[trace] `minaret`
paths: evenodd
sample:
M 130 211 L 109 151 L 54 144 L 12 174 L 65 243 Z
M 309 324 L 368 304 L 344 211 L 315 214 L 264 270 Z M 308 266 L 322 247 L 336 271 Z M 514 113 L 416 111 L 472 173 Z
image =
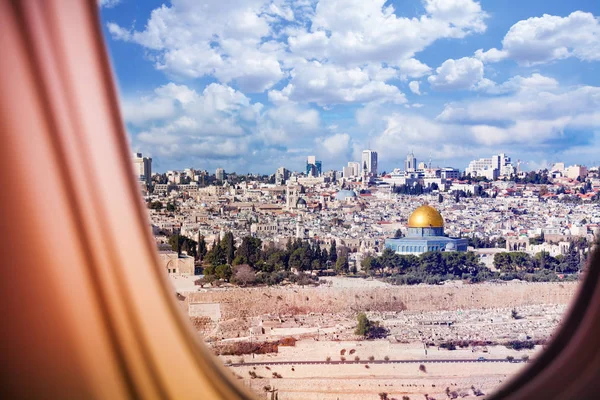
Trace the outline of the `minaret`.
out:
M 300 214 L 299 213 L 296 222 L 296 238 L 301 239 L 305 238 L 304 237 L 304 231 L 302 223 L 301 225 L 302 219 L 302 218 Z

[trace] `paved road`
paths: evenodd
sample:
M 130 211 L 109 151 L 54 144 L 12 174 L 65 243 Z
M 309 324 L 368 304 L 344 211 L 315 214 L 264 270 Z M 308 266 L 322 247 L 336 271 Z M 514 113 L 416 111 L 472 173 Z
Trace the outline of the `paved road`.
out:
M 227 365 L 232 367 L 249 366 L 276 365 L 309 365 L 330 364 L 334 365 L 341 364 L 401 364 L 416 363 L 420 364 L 443 363 L 495 363 L 506 362 L 519 363 L 524 361 L 516 359 L 512 361 L 509 361 L 505 359 L 487 359 L 483 360 L 471 359 L 425 359 L 421 360 L 391 360 L 387 361 L 383 360 L 366 361 L 368 360 L 354 361 L 350 360 L 342 361 L 298 361 L 294 362 L 290 361 L 277 361 L 255 362 L 233 363 Z

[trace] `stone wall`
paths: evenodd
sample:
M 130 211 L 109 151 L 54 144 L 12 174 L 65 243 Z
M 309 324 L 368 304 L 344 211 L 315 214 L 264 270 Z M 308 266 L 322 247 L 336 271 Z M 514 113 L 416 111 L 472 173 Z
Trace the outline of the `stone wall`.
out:
M 568 304 L 577 290 L 577 282 L 560 283 L 489 283 L 459 286 L 399 286 L 383 288 L 328 288 L 324 287 L 298 288 L 284 287 L 258 288 L 210 289 L 203 292 L 191 293 L 185 301 L 192 303 L 221 303 L 220 311 L 222 320 L 254 317 L 266 314 L 277 314 L 281 315 L 317 313 L 354 313 L 362 311 L 422 311 L 499 308 L 507 308 L 537 304 Z

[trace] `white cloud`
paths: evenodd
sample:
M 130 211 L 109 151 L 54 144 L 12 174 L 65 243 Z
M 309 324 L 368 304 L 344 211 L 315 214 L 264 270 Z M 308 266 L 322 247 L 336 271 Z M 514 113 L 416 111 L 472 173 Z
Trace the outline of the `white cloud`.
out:
M 427 75 L 431 72 L 431 68 L 425 64 L 414 58 L 410 58 L 402 61 L 398 64 L 398 68 L 400 72 L 402 80 L 405 80 L 409 78 L 420 78 Z
M 312 87 L 314 80 L 298 72 L 308 63 L 316 61 L 342 75 L 356 74 L 356 69 L 367 72 L 370 81 L 361 86 L 334 83 L 324 87 L 333 91 L 318 96 L 322 105 L 328 98 L 335 102 L 356 102 L 371 101 L 373 97 L 381 95 L 390 101 L 401 102 L 402 96 L 398 89 L 384 82 L 399 77 L 404 80 L 420 78 L 430 73 L 431 68 L 414 58 L 415 54 L 441 38 L 462 38 L 470 34 L 484 32 L 487 15 L 476 0 L 424 0 L 425 14 L 417 18 L 398 17 L 392 6 L 386 4 L 386 0 L 324 0 L 316 1 L 248 0 L 243 3 L 211 0 L 203 2 L 180 0 L 154 9 L 142 30 L 126 29 L 113 22 L 108 22 L 107 27 L 113 39 L 136 43 L 148 50 L 147 56 L 153 61 L 156 68 L 171 76 L 192 79 L 211 76 L 226 84 L 240 89 L 245 92 L 264 92 L 288 76 L 289 71 L 296 71 L 293 86 L 299 90 Z
M 319 43 L 321 56 L 335 63 L 345 65 L 360 65 L 366 62 L 383 62 L 396 66 L 439 39 L 444 38 L 461 38 L 472 33 L 483 33 L 486 28 L 484 21 L 487 17 L 478 2 L 470 0 L 424 0 L 426 14 L 418 18 L 397 17 L 393 6 L 386 4 L 386 0 L 320 0 L 316 7 L 309 36 L 325 31 L 317 37 L 302 39 L 313 44 L 310 48 L 314 50 L 314 44 Z M 292 46 L 292 51 L 300 50 Z
M 421 95 L 421 94 L 418 81 L 411 81 L 409 84 L 409 88 L 414 94 Z
M 478 49 L 475 53 L 474 57 L 480 60 L 485 63 L 493 63 L 501 61 L 505 59 L 509 54 L 505 51 L 501 51 L 497 49 L 493 48 L 484 52 L 483 49 Z
M 244 5 L 233 5 L 226 1 L 211 1 L 200 3 L 190 0 L 174 2 L 170 7 L 165 5 L 153 10 L 143 31 L 128 31 L 114 23 L 107 23 L 109 31 L 114 39 L 134 42 L 150 50 L 157 69 L 186 78 L 197 78 L 208 75 L 215 75 L 221 82 L 228 83 L 234 81 L 243 89 L 250 92 L 261 92 L 270 87 L 284 76 L 277 57 L 273 52 L 272 46 L 264 45 L 261 39 L 271 34 L 268 15 L 262 12 L 266 9 L 263 1 L 254 0 L 246 1 Z M 290 18 L 288 8 L 277 8 L 282 17 Z
M 491 145 L 520 143 L 532 146 L 541 146 L 549 141 L 564 138 L 567 131 L 571 129 L 597 129 L 600 123 L 600 116 L 597 111 L 600 106 L 600 87 L 584 86 L 565 90 L 555 86 L 551 79 L 535 74 L 528 78 L 516 77 L 502 85 L 524 85 L 512 94 L 488 99 L 478 99 L 447 105 L 437 118 L 440 122 L 466 125 L 473 135 L 473 140 L 480 144 Z
M 350 149 L 350 136 L 346 133 L 339 133 L 328 137 L 320 138 L 315 139 L 318 150 L 323 150 L 331 155 L 335 156 L 346 155 Z
M 117 5 L 122 1 L 120 0 L 98 0 L 98 3 L 100 7 L 109 8 L 111 8 Z
M 574 57 L 584 61 L 600 61 L 600 19 L 590 13 L 579 11 L 575 11 L 566 17 L 554 16 L 545 14 L 541 17 L 534 17 L 520 21 L 513 25 L 505 36 L 502 42 L 502 50 L 492 49 L 486 52 L 478 50 L 476 56 L 487 62 L 495 62 L 507 57 L 512 59 L 523 65 L 534 65 L 567 58 Z
M 551 90 L 559 88 L 559 83 L 553 78 L 544 76 L 538 73 L 534 73 L 528 77 L 516 76 L 499 85 L 489 80 L 484 78 L 477 87 L 477 90 L 483 91 L 490 94 L 503 94 L 520 91 L 535 90 Z
M 483 79 L 483 64 L 480 60 L 473 58 L 466 57 L 456 60 L 450 59 L 445 61 L 441 66 L 436 69 L 436 75 L 429 76 L 428 80 L 433 90 L 466 90 L 474 88 L 476 84 Z
M 394 111 L 381 117 L 382 110 L 378 110 L 378 116 L 373 115 L 374 121 L 370 122 L 378 125 L 379 132 L 372 138 L 373 147 L 378 149 L 380 160 L 387 160 L 388 165 L 394 162 L 400 165 L 409 151 L 413 151 L 422 158 L 431 157 L 438 162 L 445 160 L 473 156 L 475 149 L 469 141 L 469 134 L 464 128 L 458 125 L 440 123 L 419 115 L 401 113 Z
M 396 103 L 403 103 L 407 100 L 397 87 L 383 82 L 371 79 L 368 72 L 358 67 L 347 69 L 314 61 L 297 66 L 291 73 L 292 80 L 282 91 L 269 91 L 269 97 L 279 102 L 285 99 L 299 102 L 308 103 L 313 102 L 321 106 L 333 104 L 354 103 L 363 103 L 373 101 L 388 101 Z

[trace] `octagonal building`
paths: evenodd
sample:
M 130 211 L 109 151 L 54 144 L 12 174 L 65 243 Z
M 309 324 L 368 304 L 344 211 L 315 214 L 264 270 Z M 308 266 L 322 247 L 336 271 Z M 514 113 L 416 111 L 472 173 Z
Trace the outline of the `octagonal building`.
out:
M 408 221 L 408 232 L 406 237 L 397 239 L 385 239 L 385 247 L 393 250 L 399 254 L 412 254 L 417 255 L 429 251 L 467 251 L 467 239 L 463 238 L 451 238 L 444 235 L 444 221 L 441 215 L 436 209 L 429 205 L 423 205 L 414 210 Z

